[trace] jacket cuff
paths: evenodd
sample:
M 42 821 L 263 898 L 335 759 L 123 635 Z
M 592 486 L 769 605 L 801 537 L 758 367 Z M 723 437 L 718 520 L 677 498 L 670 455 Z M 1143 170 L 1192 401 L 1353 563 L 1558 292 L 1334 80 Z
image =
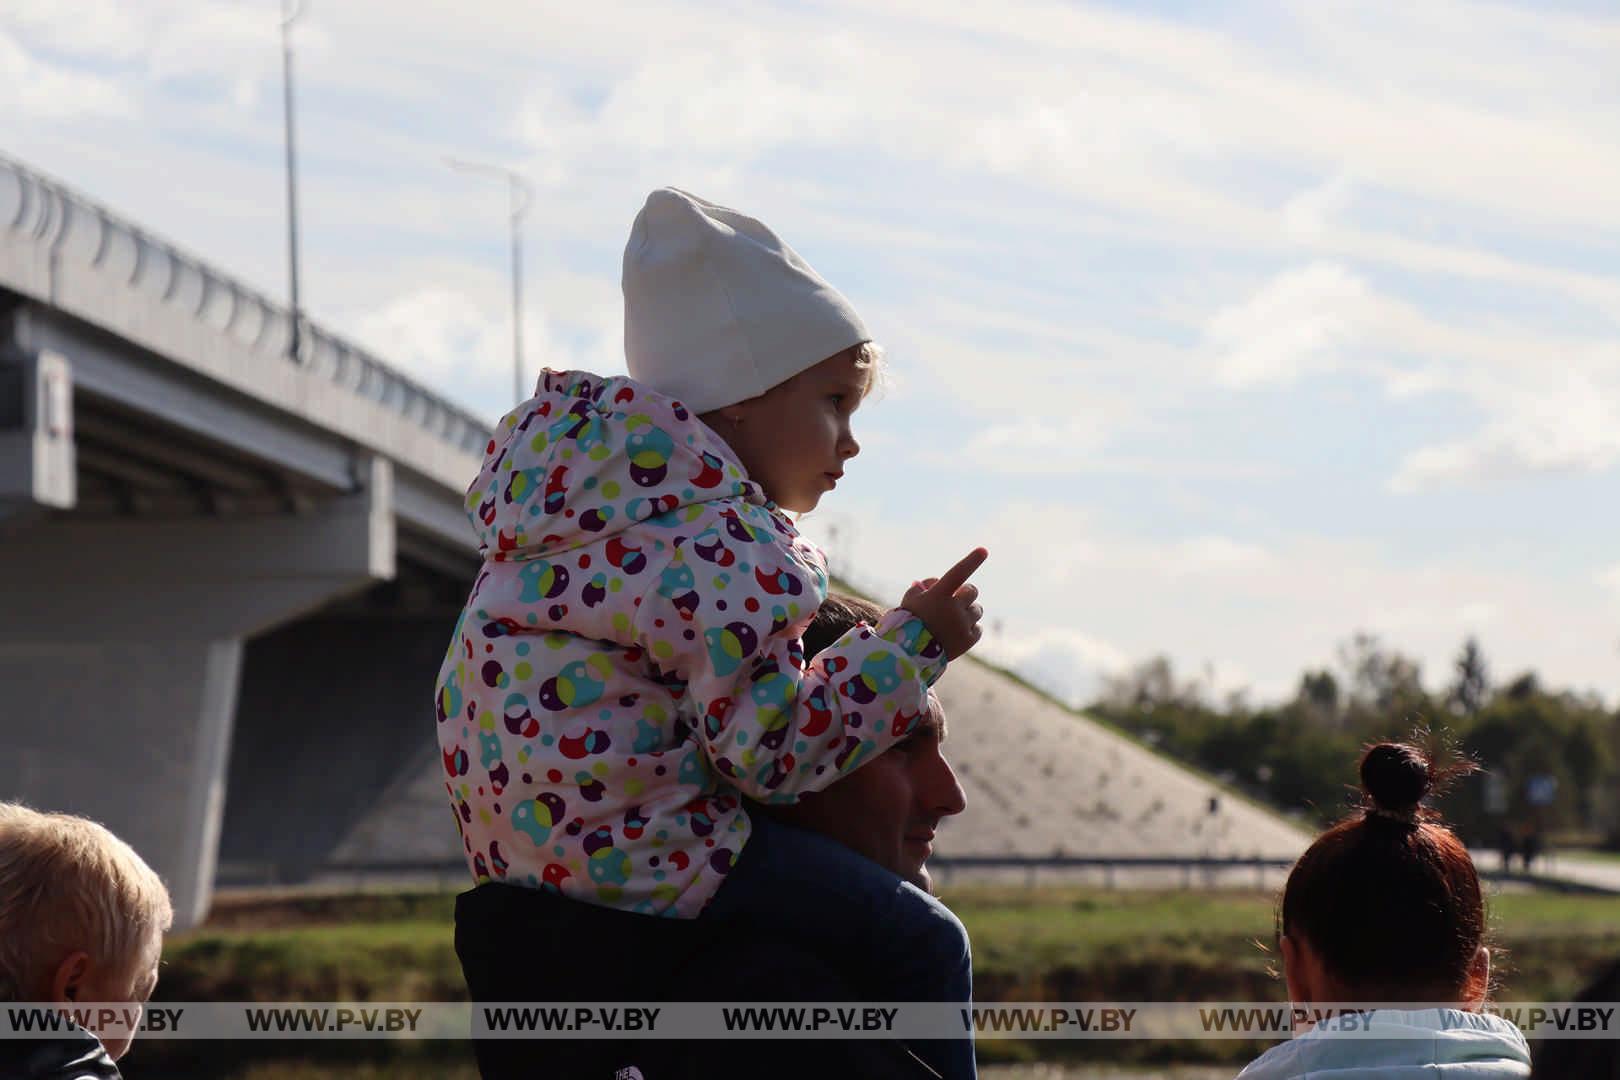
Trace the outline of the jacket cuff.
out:
M 888 611 L 873 629 L 875 636 L 900 648 L 917 664 L 919 674 L 927 686 L 932 686 L 946 670 L 947 658 L 941 645 L 920 618 L 902 607 Z

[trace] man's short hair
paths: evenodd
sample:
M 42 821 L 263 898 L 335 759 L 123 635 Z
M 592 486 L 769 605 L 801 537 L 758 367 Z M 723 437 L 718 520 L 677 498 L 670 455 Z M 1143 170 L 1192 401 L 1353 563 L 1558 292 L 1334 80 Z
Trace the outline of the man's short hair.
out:
M 155 871 L 126 843 L 98 823 L 70 814 L 41 812 L 16 803 L 0 802 L 0 1000 L 16 1000 L 43 992 L 55 967 L 72 952 L 84 950 L 97 964 L 115 972 L 128 969 L 132 978 L 149 941 L 172 925 L 172 905 L 167 889 Z
M 806 661 L 824 649 L 834 644 L 859 623 L 875 626 L 886 613 L 881 607 L 860 597 L 836 593 L 829 593 L 803 634 L 803 647 Z

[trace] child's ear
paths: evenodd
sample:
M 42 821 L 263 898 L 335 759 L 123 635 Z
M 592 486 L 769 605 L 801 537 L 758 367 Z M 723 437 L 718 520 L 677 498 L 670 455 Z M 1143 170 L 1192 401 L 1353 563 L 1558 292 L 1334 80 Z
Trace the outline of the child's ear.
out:
M 89 954 L 81 950 L 69 954 L 59 965 L 52 977 L 50 989 L 51 996 L 50 1000 L 58 1003 L 75 1001 L 90 968 Z

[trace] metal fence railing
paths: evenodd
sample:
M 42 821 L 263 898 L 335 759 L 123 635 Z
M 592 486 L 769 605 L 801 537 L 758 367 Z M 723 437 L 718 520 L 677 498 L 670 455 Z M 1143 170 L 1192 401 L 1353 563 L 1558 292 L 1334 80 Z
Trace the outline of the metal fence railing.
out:
M 1134 872 L 1158 872 L 1154 886 L 1191 888 L 1230 884 L 1263 889 L 1280 884 L 1282 873 L 1293 867 L 1294 859 L 1257 856 L 1140 856 L 1118 855 L 1080 856 L 965 855 L 932 857 L 926 863 L 937 886 L 984 880 L 987 873 L 998 875 L 998 880 L 1020 881 L 1028 888 L 1077 882 L 1110 889 L 1142 883 L 1129 877 Z M 217 881 L 221 888 L 362 889 L 409 887 L 465 888 L 470 882 L 465 861 L 459 858 L 328 864 L 293 871 L 267 863 L 221 864 Z M 1482 866 L 1477 869 L 1482 879 L 1494 883 L 1511 883 L 1565 893 L 1615 895 L 1616 889 L 1574 879 L 1553 869 L 1529 874 Z
M 360 396 L 383 405 L 459 449 L 481 455 L 491 428 L 485 420 L 452 404 L 367 351 L 301 318 L 299 355 L 289 356 L 292 324 L 289 311 L 260 292 L 157 237 L 63 184 L 0 154 L 0 244 L 31 250 L 47 267 L 52 285 L 62 274 L 93 274 L 128 291 L 130 301 L 168 307 L 206 324 L 269 363 L 295 363 Z

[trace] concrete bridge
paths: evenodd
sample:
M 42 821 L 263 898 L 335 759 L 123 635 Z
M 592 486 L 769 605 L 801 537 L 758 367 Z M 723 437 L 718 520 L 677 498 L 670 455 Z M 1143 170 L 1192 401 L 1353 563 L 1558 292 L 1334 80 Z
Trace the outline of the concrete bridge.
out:
M 7 688 L 0 716 L 0 796 L 96 817 L 132 842 L 171 884 L 181 926 L 205 915 L 219 860 L 272 864 L 284 878 L 318 863 L 401 772 L 420 768 L 434 754 L 426 703 L 451 624 L 478 563 L 461 496 L 480 460 L 489 427 L 351 344 L 306 324 L 299 356 L 289 356 L 290 314 L 255 291 L 19 162 L 0 157 L 0 684 Z

